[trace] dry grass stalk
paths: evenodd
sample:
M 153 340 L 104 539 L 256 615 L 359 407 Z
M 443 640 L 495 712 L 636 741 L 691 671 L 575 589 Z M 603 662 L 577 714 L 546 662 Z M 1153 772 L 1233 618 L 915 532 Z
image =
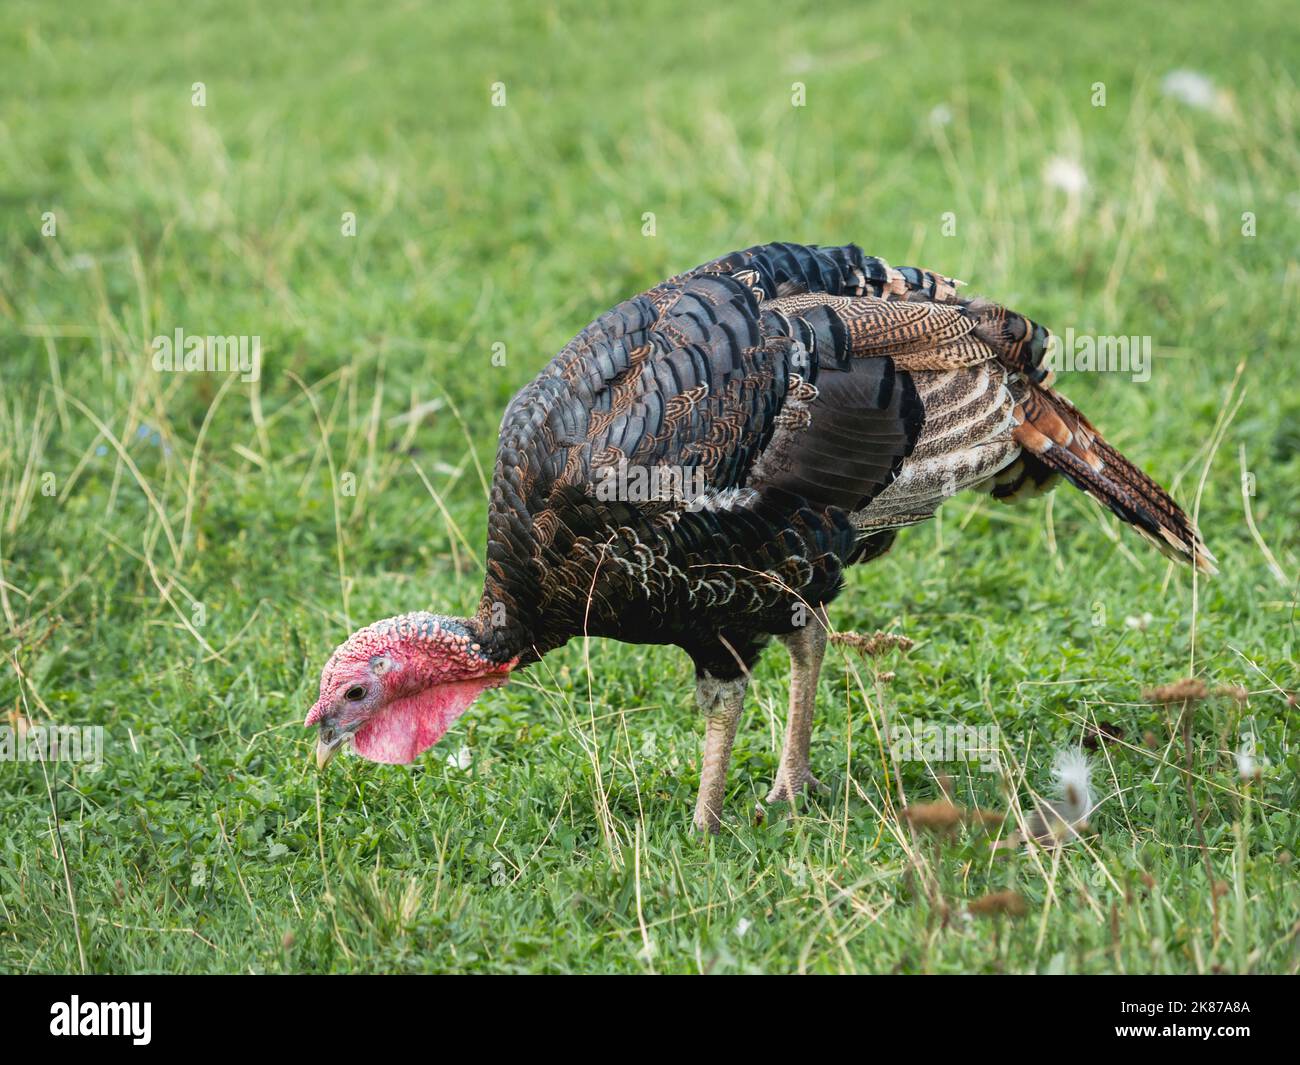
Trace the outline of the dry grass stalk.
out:
M 1198 846 L 1207 879 L 1212 885 L 1216 880 L 1204 829 L 1204 818 L 1197 801 L 1193 784 L 1194 773 L 1192 721 L 1194 705 L 1210 696 L 1205 682 L 1197 678 L 1184 678 L 1144 692 L 1143 697 L 1150 701 L 1179 707 L 1178 720 L 1170 726 L 1173 731 L 1181 732 L 1184 756 L 1183 779 L 1187 804 L 1196 833 Z M 1220 933 L 1219 897 L 1211 890 L 1212 921 L 1212 940 L 1217 944 Z

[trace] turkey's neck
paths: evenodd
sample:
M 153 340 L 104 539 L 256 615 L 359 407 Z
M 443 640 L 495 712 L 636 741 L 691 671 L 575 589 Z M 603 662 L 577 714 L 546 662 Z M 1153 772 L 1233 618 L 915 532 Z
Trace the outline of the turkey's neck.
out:
M 542 655 L 566 642 L 568 637 L 557 639 L 545 639 L 547 634 L 537 630 L 532 618 L 519 617 L 519 608 L 511 609 L 515 601 L 494 595 L 486 588 L 476 616 L 466 620 L 467 629 L 480 644 L 484 653 L 492 662 L 500 664 L 513 663 L 524 666 L 539 660 Z
M 487 653 L 478 619 L 427 615 L 406 615 L 393 620 L 403 660 L 410 666 L 398 678 L 403 690 L 396 694 L 409 695 L 435 686 L 498 676 L 511 668 L 512 662 Z

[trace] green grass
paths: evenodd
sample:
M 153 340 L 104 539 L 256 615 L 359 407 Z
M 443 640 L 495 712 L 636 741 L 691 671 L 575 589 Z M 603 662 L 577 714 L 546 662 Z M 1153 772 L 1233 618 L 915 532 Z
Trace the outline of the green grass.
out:
M 1300 229 L 1296 18 L 1288 3 L 1177 5 L 1154 19 L 1135 5 L 949 5 L 637 5 L 463 3 L 350 13 L 344 5 L 90 4 L 77 8 L 16 0 L 0 28 L 3 255 L 0 259 L 0 552 L 1 698 L 7 718 L 105 726 L 103 767 L 0 763 L 0 969 L 11 971 L 1273 971 L 1300 967 L 1297 890 L 1297 581 L 1300 565 L 1300 397 L 1295 386 Z M 802 816 L 753 826 L 745 815 L 772 777 L 783 723 L 787 663 L 777 647 L 760 663 L 733 765 L 726 832 L 703 843 L 688 830 L 701 732 L 686 658 L 669 649 L 574 643 L 480 703 L 436 750 L 408 769 L 343 759 L 318 779 L 302 722 L 325 657 L 352 625 L 413 608 L 466 613 L 479 596 L 485 487 L 503 405 L 589 317 L 661 278 L 734 248 L 775 239 L 862 244 L 869 253 L 946 272 L 1063 332 L 1152 335 L 1157 359 L 1147 384 L 1113 373 L 1063 376 L 1062 388 L 1128 453 L 1193 506 L 1223 573 L 1197 585 L 1071 489 L 1017 510 L 965 496 L 853 578 L 831 615 L 839 630 L 895 629 L 917 640 L 888 685 L 836 650 L 824 670 L 813 759 L 833 793 Z M 1001 810 L 1047 788 L 1050 757 L 1096 720 L 1121 726 L 1125 739 L 1095 756 L 1102 803 L 1086 841 L 1055 853 L 991 852 L 983 835 L 935 841 L 901 826 L 898 799 L 934 800 L 936 766 L 891 763 L 877 740 L 889 720 L 999 726 L 1006 774 L 949 766 L 959 800 Z M 262 380 L 153 371 L 149 344 L 174 329 L 262 337 Z M 1246 704 L 1218 696 L 1195 707 L 1188 759 L 1172 714 L 1141 692 L 1189 673 L 1250 690 Z M 1199 70 L 1226 94 L 1219 111 L 1200 111 L 1161 94 L 1165 73 Z M 964 901 L 1009 888 L 1027 900 L 1023 918 L 966 919 Z M 1048 158 L 1080 162 L 1090 183 L 1076 204 L 1042 180 Z M 1247 789 L 1232 755 L 1250 730 L 1270 763 Z M 506 83 L 507 107 L 489 106 L 492 83 Z M 340 235 L 342 212 L 356 212 L 357 236 Z

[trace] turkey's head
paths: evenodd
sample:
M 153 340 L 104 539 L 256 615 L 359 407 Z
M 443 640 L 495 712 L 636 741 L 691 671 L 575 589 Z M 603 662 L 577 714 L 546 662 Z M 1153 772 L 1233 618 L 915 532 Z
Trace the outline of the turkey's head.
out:
M 503 684 L 515 662 L 495 663 L 484 654 L 469 620 L 417 612 L 379 621 L 359 630 L 335 650 L 322 671 L 319 698 L 306 717 L 305 726 L 318 726 L 317 763 L 322 769 L 348 739 L 361 756 L 380 763 L 408 763 L 438 741 L 483 690 Z

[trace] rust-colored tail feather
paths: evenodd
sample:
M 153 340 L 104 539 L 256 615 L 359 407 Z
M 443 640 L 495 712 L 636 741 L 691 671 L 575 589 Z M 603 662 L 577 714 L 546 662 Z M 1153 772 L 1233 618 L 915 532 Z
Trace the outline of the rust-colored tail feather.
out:
M 1007 498 L 1020 494 L 1025 481 L 1041 485 L 1057 472 L 1124 520 L 1169 557 L 1192 565 L 1203 574 L 1217 573 L 1216 562 L 1191 519 L 1162 487 L 1107 443 L 1082 414 L 1069 401 L 1049 387 L 1027 383 L 1016 412 L 1020 422 L 1012 433 L 1022 448 L 1023 469 L 1018 477 L 994 488 L 994 494 Z

